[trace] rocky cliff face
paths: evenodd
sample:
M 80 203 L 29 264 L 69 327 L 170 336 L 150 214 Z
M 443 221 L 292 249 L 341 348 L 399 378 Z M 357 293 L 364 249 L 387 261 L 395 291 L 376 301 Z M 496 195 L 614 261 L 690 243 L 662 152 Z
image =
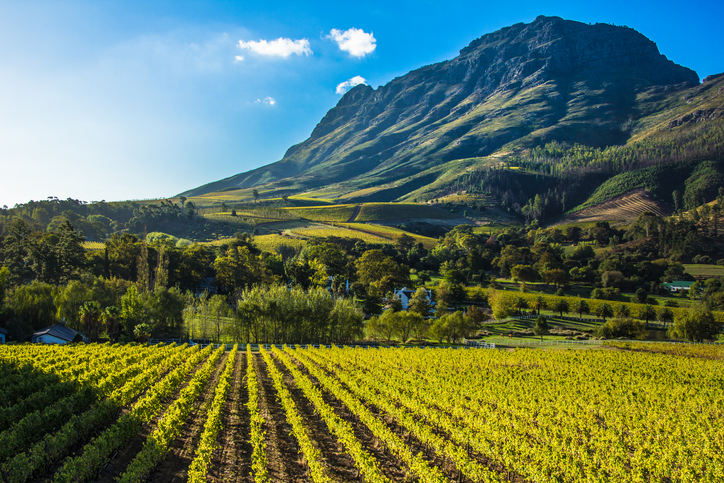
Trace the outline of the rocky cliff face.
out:
M 650 89 L 677 90 L 699 84 L 697 74 L 666 59 L 653 42 L 633 29 L 602 24 L 589 25 L 553 17 L 539 17 L 530 24 L 517 24 L 479 38 L 463 49 L 457 58 L 415 70 L 376 89 L 363 85 L 351 89 L 315 128 L 309 139 L 290 148 L 280 162 L 228 180 L 238 187 L 248 187 L 295 174 L 297 186 L 310 187 L 353 179 L 359 188 L 406 177 L 447 161 L 488 155 L 502 148 L 507 150 L 531 146 L 555 140 L 600 146 L 625 143 L 640 109 L 638 94 Z

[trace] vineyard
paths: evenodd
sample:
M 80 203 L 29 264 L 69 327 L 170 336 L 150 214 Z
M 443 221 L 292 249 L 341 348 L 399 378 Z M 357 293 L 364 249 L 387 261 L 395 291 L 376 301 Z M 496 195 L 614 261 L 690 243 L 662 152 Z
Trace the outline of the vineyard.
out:
M 586 351 L 320 348 L 244 348 L 91 344 L 66 346 L 0 345 L 0 482 L 48 481 L 59 482 L 101 481 L 368 482 L 518 482 L 643 481 L 711 482 L 724 480 L 724 349 L 720 346 L 620 343 Z
M 597 205 L 588 207 L 565 217 L 561 223 L 583 223 L 595 221 L 610 221 L 614 220 L 621 221 L 631 221 L 636 219 L 641 213 L 648 212 L 652 212 L 659 216 L 666 216 L 667 212 L 663 205 L 653 200 L 644 190 L 638 189 L 610 199 Z

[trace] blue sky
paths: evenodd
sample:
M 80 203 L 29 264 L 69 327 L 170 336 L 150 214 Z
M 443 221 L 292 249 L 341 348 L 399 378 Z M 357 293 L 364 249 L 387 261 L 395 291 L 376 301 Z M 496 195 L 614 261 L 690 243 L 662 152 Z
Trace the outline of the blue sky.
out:
M 11 205 L 53 196 L 91 201 L 169 197 L 182 191 L 276 161 L 292 145 L 306 139 L 324 114 L 338 102 L 345 82 L 361 78 L 375 88 L 415 68 L 451 58 L 476 37 L 515 23 L 533 21 L 540 13 L 585 22 L 603 22 L 632 27 L 652 39 L 669 59 L 695 70 L 701 78 L 724 71 L 723 1 L 658 2 L 646 1 L 573 2 L 395 1 L 354 3 L 323 1 L 232 2 L 132 1 L 0 1 L 0 205 Z

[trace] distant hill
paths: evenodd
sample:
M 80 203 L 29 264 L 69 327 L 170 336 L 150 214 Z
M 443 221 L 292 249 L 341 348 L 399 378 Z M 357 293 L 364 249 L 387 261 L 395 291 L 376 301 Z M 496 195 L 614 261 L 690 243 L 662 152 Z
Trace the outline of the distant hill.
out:
M 722 124 L 724 77 L 713 77 L 700 84 L 696 73 L 665 58 L 650 39 L 630 28 L 601 24 L 590 25 L 543 15 L 530 24 L 516 24 L 472 41 L 455 59 L 419 68 L 376 89 L 362 84 L 348 91 L 317 125 L 308 139 L 288 149 L 281 161 L 187 191 L 183 196 L 198 196 L 225 190 L 227 199 L 248 198 L 253 187 L 265 198 L 302 193 L 349 202 L 428 200 L 463 190 L 486 192 L 508 209 L 528 218 L 551 219 L 585 202 L 600 184 L 618 174 L 654 167 L 709 161 L 716 172 L 723 157 Z M 652 188 L 653 196 L 671 204 L 671 195 L 643 182 L 628 189 Z M 623 194 L 621 185 L 607 192 L 610 198 Z M 707 188 L 692 197 L 711 195 Z

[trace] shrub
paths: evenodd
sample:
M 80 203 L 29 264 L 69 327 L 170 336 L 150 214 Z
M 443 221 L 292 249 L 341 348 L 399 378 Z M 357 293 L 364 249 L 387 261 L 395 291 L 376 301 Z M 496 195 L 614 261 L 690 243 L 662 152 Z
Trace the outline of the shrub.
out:
M 609 320 L 598 328 L 597 335 L 606 339 L 622 337 L 634 339 L 645 339 L 648 334 L 648 331 L 644 322 L 628 317 L 616 317 Z

